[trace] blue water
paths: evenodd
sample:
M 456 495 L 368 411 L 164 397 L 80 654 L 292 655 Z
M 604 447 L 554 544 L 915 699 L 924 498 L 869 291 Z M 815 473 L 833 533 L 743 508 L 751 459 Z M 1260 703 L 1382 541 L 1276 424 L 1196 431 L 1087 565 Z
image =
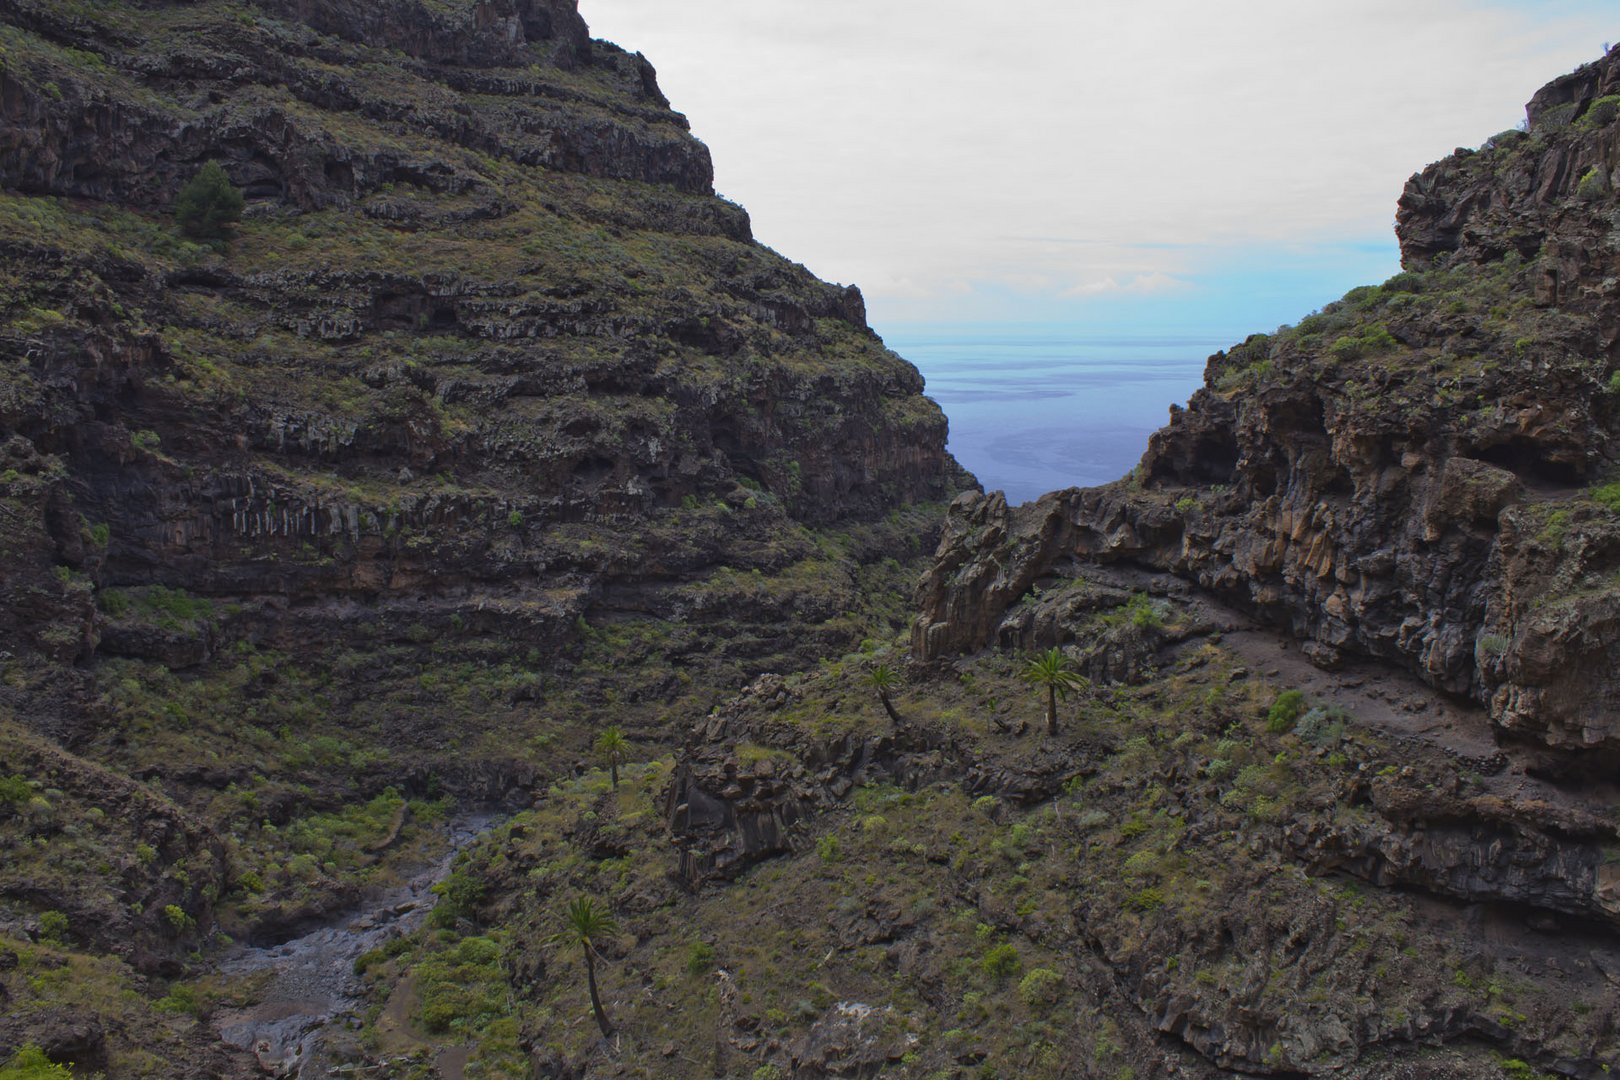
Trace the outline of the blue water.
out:
M 927 393 L 942 406 L 950 422 L 949 450 L 990 490 L 1003 489 L 1010 503 L 1021 503 L 1058 488 L 1101 484 L 1120 478 L 1138 464 L 1150 434 L 1167 422 L 1169 405 L 1183 404 L 1200 385 L 1207 356 L 1240 338 L 1229 336 L 1088 337 L 1048 328 L 971 328 L 908 326 L 884 334 L 887 345 L 917 366 L 927 379 Z

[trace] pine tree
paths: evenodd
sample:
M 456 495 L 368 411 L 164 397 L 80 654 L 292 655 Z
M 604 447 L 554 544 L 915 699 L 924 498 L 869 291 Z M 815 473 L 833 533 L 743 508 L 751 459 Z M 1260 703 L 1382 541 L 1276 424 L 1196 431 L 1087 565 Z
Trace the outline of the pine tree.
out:
M 220 240 L 228 237 L 232 226 L 241 219 L 244 203 L 243 194 L 234 187 L 222 166 L 212 159 L 182 188 L 175 202 L 175 215 L 182 232 L 188 237 L 204 240 Z

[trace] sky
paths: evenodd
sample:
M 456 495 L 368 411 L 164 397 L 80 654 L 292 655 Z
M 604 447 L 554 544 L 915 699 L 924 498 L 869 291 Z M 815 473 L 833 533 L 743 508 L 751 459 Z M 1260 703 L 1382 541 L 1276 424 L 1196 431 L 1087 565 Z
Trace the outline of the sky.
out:
M 758 239 L 829 280 L 861 286 L 876 329 L 922 324 L 1050 324 L 1094 330 L 1246 334 L 1294 321 L 1357 284 L 1380 281 L 1399 268 L 1392 228 L 1396 201 L 1408 176 L 1459 146 L 1474 146 L 1521 121 L 1525 101 L 1546 81 L 1598 56 L 1620 33 L 1620 15 L 1612 1 L 1358 0 L 997 0 L 579 0 L 594 35 L 647 55 L 667 96 L 713 153 L 717 191 L 749 209 Z

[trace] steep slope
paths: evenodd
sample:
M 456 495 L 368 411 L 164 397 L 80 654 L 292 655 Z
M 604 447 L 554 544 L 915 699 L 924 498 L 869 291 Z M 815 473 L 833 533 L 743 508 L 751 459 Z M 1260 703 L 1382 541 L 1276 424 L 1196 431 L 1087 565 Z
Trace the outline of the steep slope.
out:
M 1197 853 L 1179 837 L 1143 849 L 1122 880 L 1154 889 L 1156 914 L 1121 930 L 1121 916 L 1088 903 L 1079 928 L 1151 1028 L 1195 1049 L 1216 1065 L 1293 1075 L 1329 1072 L 1391 1052 L 1411 1063 L 1377 1065 L 1371 1075 L 1607 1074 L 1615 1067 L 1614 1019 L 1593 1020 L 1587 994 L 1612 998 L 1613 969 L 1620 906 L 1617 634 L 1620 558 L 1620 296 L 1617 292 L 1620 51 L 1543 88 L 1528 105 L 1528 125 L 1432 165 L 1408 182 L 1397 216 L 1405 269 L 1383 285 L 1359 288 L 1298 323 L 1211 357 L 1203 387 L 1154 437 L 1134 474 L 1108 487 L 1057 492 L 1016 508 L 998 494 L 961 496 L 951 507 L 935 566 L 923 576 L 911 647 L 939 678 L 983 666 L 987 648 L 1061 648 L 1119 707 L 1136 686 L 1172 696 L 1165 723 L 1119 766 L 1147 789 L 1134 811 L 1110 799 L 1106 811 L 1144 813 L 1168 790 L 1178 805 L 1166 812 L 1214 850 Z M 1291 929 L 1235 892 L 1217 905 L 1224 943 L 1201 932 L 1182 872 L 1204 865 L 1198 893 L 1225 871 L 1257 872 L 1248 885 L 1303 916 L 1313 905 L 1282 882 L 1349 880 L 1358 905 L 1407 929 L 1332 957 L 1349 919 Z M 1262 953 L 1271 963 L 1229 983 L 1170 975 L 1152 966 L 1193 953 L 1218 966 Z M 1229 664 L 1232 686 L 1264 674 L 1271 690 L 1234 710 L 1225 679 L 1192 696 L 1170 690 L 1210 663 Z M 1441 1006 L 1446 987 L 1478 989 L 1475 959 L 1494 971 L 1485 1008 Z M 1353 762 L 1363 756 L 1337 793 L 1314 788 L 1304 760 Z M 1074 879 L 1081 892 L 1117 892 L 1121 878 L 1078 859 Z M 1408 1059 L 1409 1044 L 1449 1043 L 1461 1056 L 1448 1065 Z M 1334 991 L 1363 955 L 1374 964 L 1353 1002 Z M 1235 1050 L 1230 1035 L 1257 1029 L 1280 1034 L 1268 1050 Z M 1224 737 L 1187 759 L 1180 748 L 1196 745 L 1212 708 Z M 1247 822 L 1222 833 L 1219 807 L 1247 806 Z M 1389 975 L 1431 945 L 1441 950 L 1423 970 Z M 1303 1020 L 1325 1006 L 1335 1019 L 1324 1029 Z M 1236 762 L 1271 739 L 1275 757 Z M 1505 1058 L 1474 1057 L 1483 1042 Z
M 1361 288 L 1298 323 L 1211 357 L 1203 389 L 1156 434 L 1133 477 L 1107 488 L 1059 493 L 1012 511 L 994 497 L 964 499 L 953 508 L 941 560 L 928 578 L 914 645 L 923 657 L 942 656 L 993 641 L 1005 610 L 1064 557 L 1121 560 L 1173 571 L 1295 635 L 1322 665 L 1358 655 L 1392 661 L 1444 691 L 1486 704 L 1502 731 L 1568 750 L 1620 751 L 1620 683 L 1611 677 L 1620 643 L 1613 575 L 1620 566 L 1620 489 L 1611 488 L 1620 411 L 1620 296 L 1616 292 L 1615 170 L 1620 164 L 1620 57 L 1612 55 L 1542 89 L 1529 106 L 1529 130 L 1503 132 L 1477 152 L 1461 151 L 1412 178 L 1401 198 L 1398 225 L 1406 270 L 1382 285 Z
M 1616 54 L 1537 95 L 1530 132 L 1506 133 L 1415 178 L 1401 214 L 1410 270 L 1290 327 L 1212 358 L 1207 387 L 1158 434 L 1131 480 L 1009 508 L 1000 496 L 961 495 L 922 588 L 911 653 L 877 640 L 809 672 L 762 676 L 695 725 L 680 752 L 564 781 L 470 852 L 433 916 L 439 932 L 413 935 L 365 959 L 373 1003 L 348 1059 L 399 1074 L 589 1076 L 1210 1077 L 1245 1075 L 1416 1080 L 1610 1076 L 1620 1063 L 1620 834 L 1604 620 L 1611 590 L 1613 375 L 1607 174 L 1614 142 Z M 599 940 L 598 979 L 615 1038 L 597 1039 L 576 957 L 545 951 L 567 903 L 591 896 L 620 921 Z M 1027 651 L 1052 647 L 1084 675 L 1048 735 Z M 1552 680 L 1532 683 L 1532 658 Z
M 870 332 L 858 290 L 830 285 L 752 241 L 746 212 L 714 194 L 708 152 L 661 94 L 648 62 L 590 37 L 571 0 L 201 3 L 2 1 L 0 5 L 0 774 L 0 943 L 24 956 L 0 1033 L 0 1060 L 29 1040 L 125 1074 L 153 1052 L 181 1071 L 219 1075 L 206 1034 L 150 1008 L 220 929 L 271 943 L 349 904 L 433 847 L 436 821 L 457 802 L 526 803 L 534 786 L 582 764 L 596 730 L 612 722 L 649 748 L 763 669 L 792 670 L 900 625 L 907 569 L 933 544 L 940 505 L 972 482 L 944 452 L 945 422 L 916 372 Z M 226 243 L 186 239 L 171 213 L 178 189 L 214 160 L 247 198 L 244 218 Z M 74 951 L 102 966 L 76 990 L 37 993 L 37 972 Z M 94 1018 L 95 1031 L 56 1039 L 51 1018 L 65 1009 Z

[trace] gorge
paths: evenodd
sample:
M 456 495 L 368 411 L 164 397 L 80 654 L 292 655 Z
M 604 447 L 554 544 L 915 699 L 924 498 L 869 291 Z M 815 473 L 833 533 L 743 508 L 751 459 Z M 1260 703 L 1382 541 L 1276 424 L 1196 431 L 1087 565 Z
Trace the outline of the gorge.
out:
M 591 37 L 571 0 L 0 1 L 0 953 L 0 1075 L 232 1076 L 553 1077 L 1603 1077 L 1620 1062 L 1620 737 L 1613 663 L 1620 645 L 1620 351 L 1620 50 L 1549 84 L 1531 99 L 1526 127 L 1427 167 L 1400 195 L 1402 274 L 1219 353 L 1129 478 L 1012 507 L 957 466 L 918 372 L 870 331 L 858 289 L 830 285 L 754 241 L 745 210 L 714 195 L 708 153 L 663 96 L 649 61 Z M 212 160 L 246 199 L 228 241 L 187 239 L 171 214 L 177 191 Z M 582 897 L 611 916 L 589 955 L 614 1037 L 601 1038 L 564 911 Z M 1048 735 L 1027 659 L 1051 648 L 1081 676 Z M 330 933 L 343 978 L 305 994 L 276 952 L 317 955 Z

